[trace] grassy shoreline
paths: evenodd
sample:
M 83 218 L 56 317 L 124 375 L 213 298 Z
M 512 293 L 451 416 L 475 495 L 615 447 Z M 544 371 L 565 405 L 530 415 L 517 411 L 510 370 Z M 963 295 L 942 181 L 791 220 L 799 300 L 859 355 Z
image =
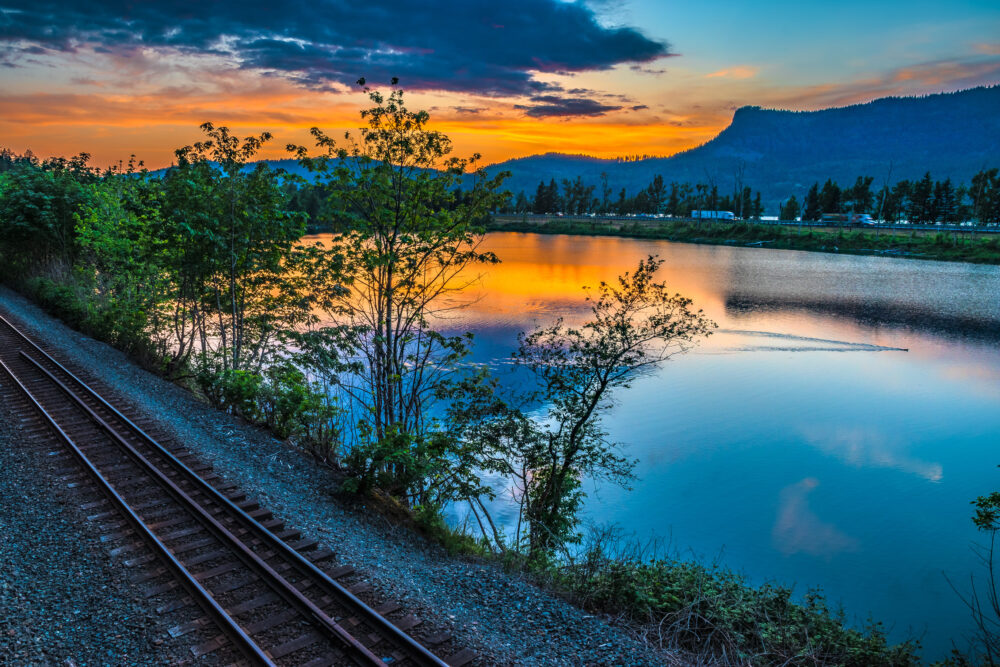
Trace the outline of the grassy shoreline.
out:
M 662 221 L 654 224 L 624 223 L 617 226 L 602 222 L 588 222 L 572 220 L 551 220 L 544 222 L 489 222 L 486 227 L 488 231 L 499 231 L 588 236 L 608 236 L 701 244 L 775 248 L 844 254 L 899 257 L 918 259 L 1000 265 L 1000 235 L 977 235 L 972 232 L 917 233 L 893 230 L 874 231 L 848 228 L 832 231 L 744 222 L 699 224 L 681 221 Z

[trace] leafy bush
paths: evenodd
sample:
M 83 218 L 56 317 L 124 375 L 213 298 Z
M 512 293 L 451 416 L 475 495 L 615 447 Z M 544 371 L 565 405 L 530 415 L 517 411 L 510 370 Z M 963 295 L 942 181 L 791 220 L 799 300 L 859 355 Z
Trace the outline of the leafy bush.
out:
M 202 358 L 198 363 L 195 379 L 205 395 L 214 406 L 229 413 L 243 417 L 249 421 L 256 422 L 260 420 L 258 402 L 263 382 L 263 376 L 249 371 L 228 369 L 215 362 Z
M 396 497 L 406 498 L 406 490 L 418 481 L 424 479 L 429 471 L 439 469 L 436 463 L 449 450 L 450 440 L 440 433 L 412 434 L 394 428 L 381 438 L 377 438 L 361 424 L 359 429 L 360 439 L 344 453 L 343 468 L 350 477 L 342 487 L 344 491 L 367 495 L 377 489 Z
M 217 408 L 256 424 L 267 426 L 277 437 L 294 442 L 325 461 L 336 462 L 338 453 L 335 449 L 340 437 L 338 425 L 339 409 L 326 392 L 309 381 L 301 371 L 288 361 L 281 362 L 259 373 L 243 370 L 224 369 L 217 361 L 212 361 L 202 358 L 198 363 L 195 380 L 207 399 Z
M 326 391 L 310 382 L 303 372 L 289 362 L 285 361 L 269 368 L 264 373 L 264 382 L 260 389 L 258 397 L 258 410 L 264 422 L 278 437 L 286 439 L 295 438 L 312 453 L 326 460 L 337 459 L 334 445 L 339 441 L 340 433 L 337 420 L 340 412 L 336 404 Z
M 82 299 L 77 289 L 72 285 L 56 281 L 47 277 L 38 277 L 27 280 L 24 286 L 28 292 L 44 309 L 74 328 L 82 328 L 89 320 L 89 311 L 87 303 Z

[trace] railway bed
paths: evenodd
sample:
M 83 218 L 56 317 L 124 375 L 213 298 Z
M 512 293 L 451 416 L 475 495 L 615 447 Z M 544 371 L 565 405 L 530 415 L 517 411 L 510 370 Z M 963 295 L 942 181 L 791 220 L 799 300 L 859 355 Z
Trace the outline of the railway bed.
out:
M 382 601 L 354 567 L 333 564 L 334 554 L 299 534 L 198 460 L 194 454 L 159 431 L 154 421 L 135 413 L 79 370 L 65 367 L 0 312 L 0 397 L 9 405 L 36 446 L 44 446 L 61 480 L 78 491 L 81 506 L 98 525 L 111 555 L 136 572 L 131 581 L 142 587 L 157 613 L 171 619 L 170 635 L 191 637 L 191 659 L 199 663 L 273 665 L 466 665 L 477 658 L 472 651 L 457 648 L 448 633 L 434 633 L 396 603 Z

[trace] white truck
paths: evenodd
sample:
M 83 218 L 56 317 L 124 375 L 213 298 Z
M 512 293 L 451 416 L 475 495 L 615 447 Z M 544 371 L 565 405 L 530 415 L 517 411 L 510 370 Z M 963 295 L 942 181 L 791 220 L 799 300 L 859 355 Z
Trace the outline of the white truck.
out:
M 692 218 L 698 220 L 708 219 L 715 220 L 734 220 L 735 216 L 733 212 L 729 211 L 705 210 L 694 210 L 690 213 Z

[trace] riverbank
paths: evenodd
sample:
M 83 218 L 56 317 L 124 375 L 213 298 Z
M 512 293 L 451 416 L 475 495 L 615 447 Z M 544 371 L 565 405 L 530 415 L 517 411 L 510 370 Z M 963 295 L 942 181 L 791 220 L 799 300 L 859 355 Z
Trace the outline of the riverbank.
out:
M 846 254 L 886 256 L 918 259 L 989 264 L 1000 264 L 1000 235 L 977 235 L 973 232 L 951 233 L 921 233 L 896 230 L 880 230 L 844 229 L 833 231 L 745 222 L 694 223 L 683 221 L 610 222 L 551 219 L 546 221 L 491 221 L 487 226 L 488 231 L 519 232 L 589 236 L 609 236 L 700 244 L 760 247 Z

